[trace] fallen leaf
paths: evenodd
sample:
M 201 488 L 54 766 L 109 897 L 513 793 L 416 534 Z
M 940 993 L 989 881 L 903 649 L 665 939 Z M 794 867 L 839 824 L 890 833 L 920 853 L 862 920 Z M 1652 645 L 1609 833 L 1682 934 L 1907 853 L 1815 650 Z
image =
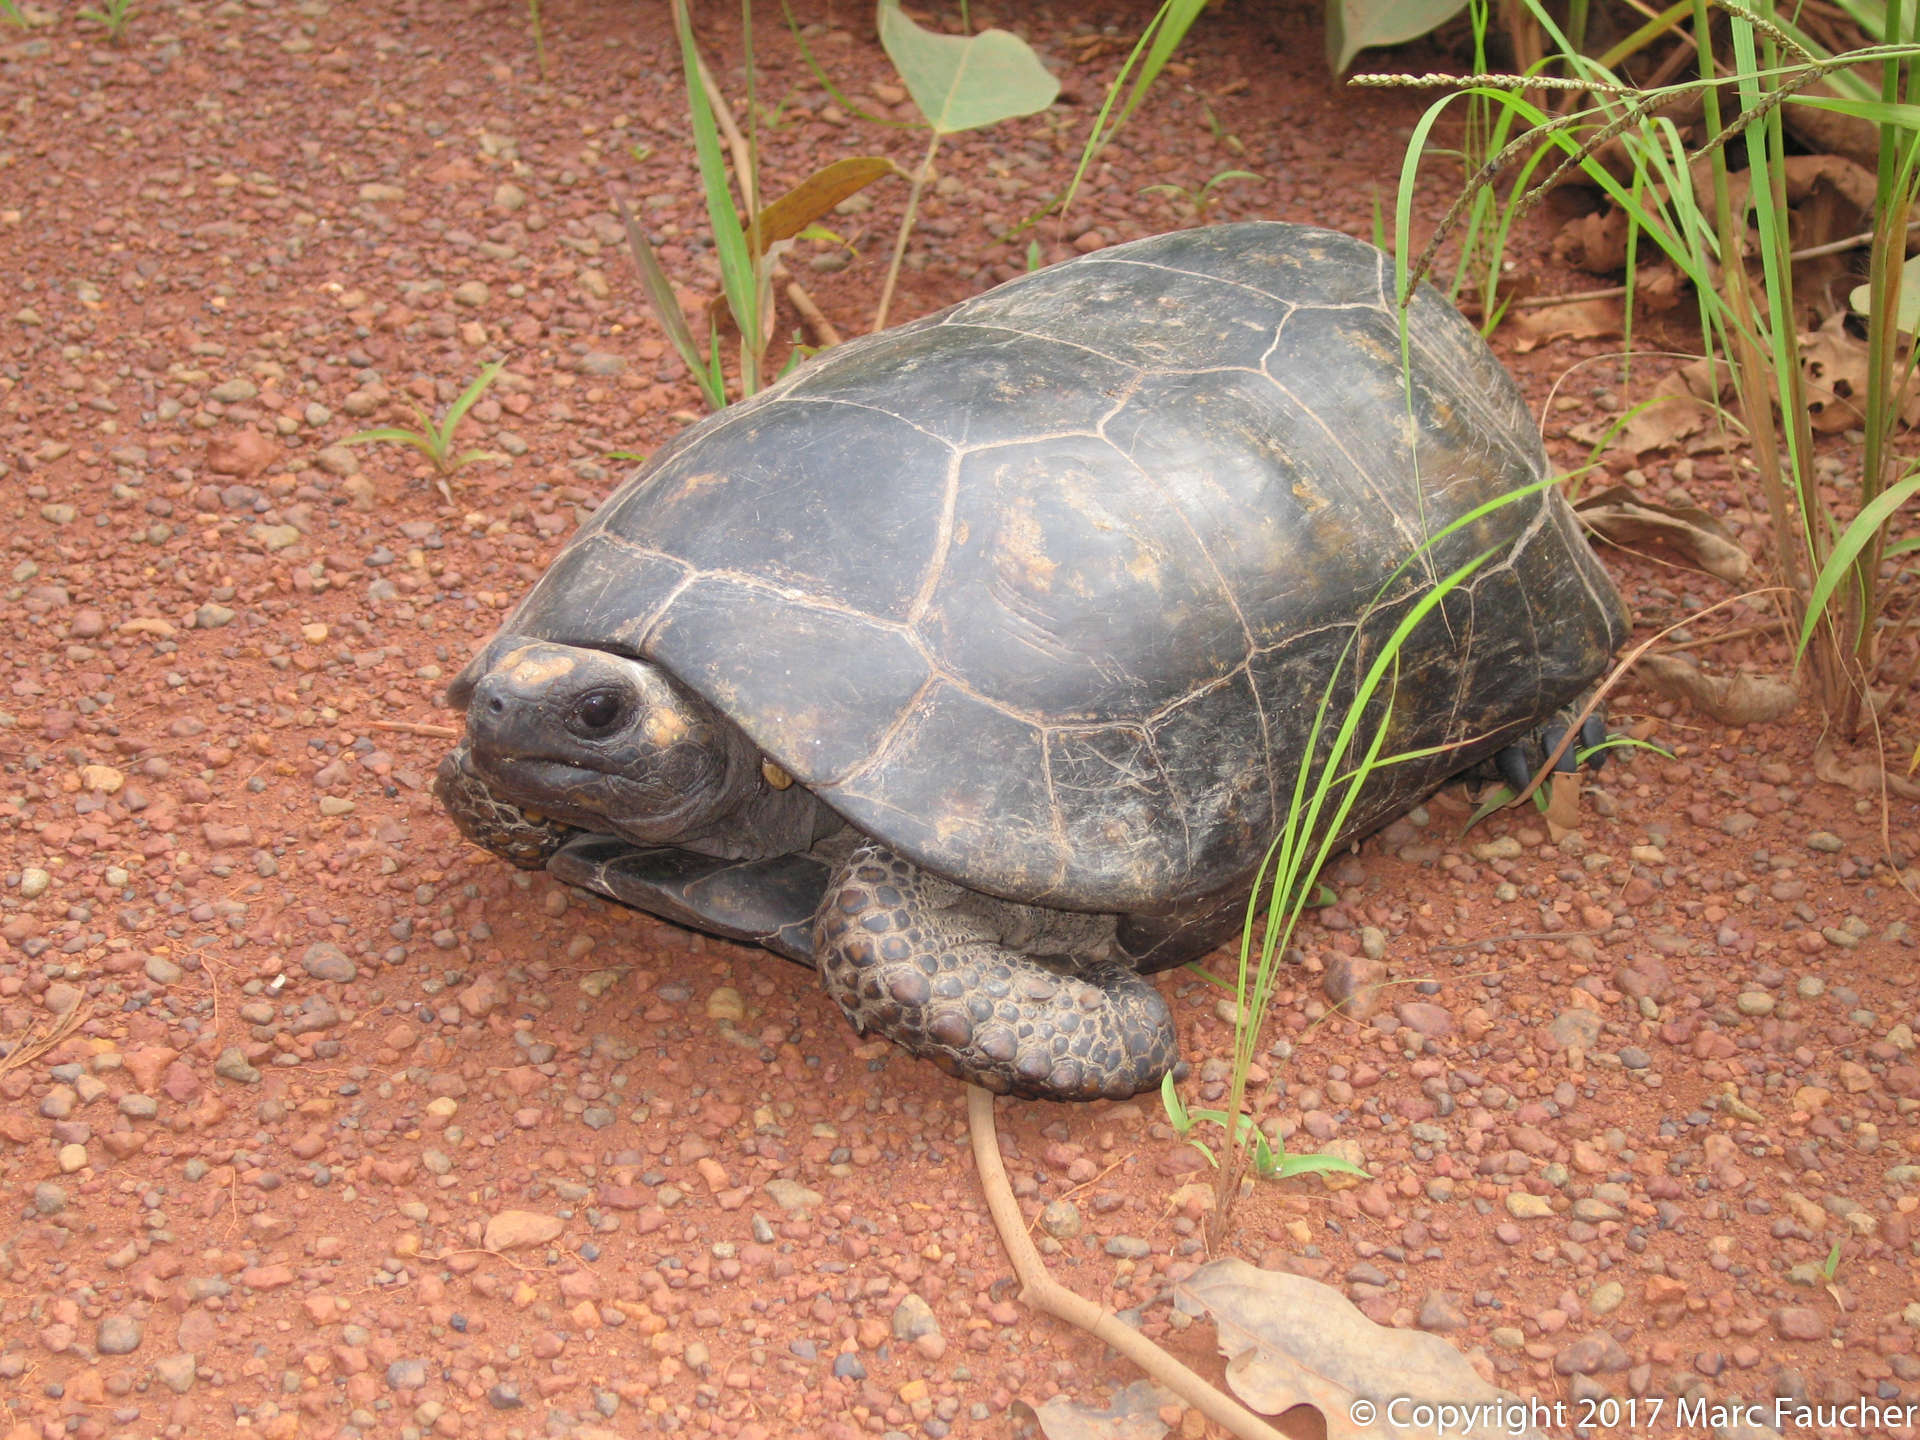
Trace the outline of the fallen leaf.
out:
M 1109 1408 L 1099 1409 L 1058 1395 L 1036 1407 L 1019 1400 L 1015 1402 L 1016 1419 L 1036 1424 L 1047 1440 L 1160 1440 L 1169 1428 L 1159 1415 L 1162 1406 L 1179 1406 L 1178 1397 L 1146 1380 L 1139 1380 L 1114 1394 Z
M 1504 1435 L 1540 1436 L 1538 1429 L 1507 1426 L 1490 1418 L 1495 1412 L 1472 1407 L 1514 1405 L 1480 1376 L 1462 1354 L 1438 1334 L 1377 1326 L 1336 1290 L 1300 1276 L 1259 1269 L 1244 1260 L 1229 1258 L 1209 1262 L 1175 1289 L 1181 1308 L 1213 1313 L 1230 1389 L 1254 1410 L 1271 1416 L 1304 1404 L 1319 1410 L 1328 1440 L 1411 1440 L 1465 1432 L 1471 1412 Z M 1529 1419 L 1522 1404 L 1515 1419 Z
M 1709 573 L 1736 585 L 1744 582 L 1752 570 L 1751 559 L 1717 518 L 1699 507 L 1689 505 L 1671 506 L 1652 503 L 1627 486 L 1615 486 L 1580 498 L 1574 508 L 1584 523 L 1606 538 L 1620 545 L 1651 541 L 1668 543 L 1697 561 Z
M 1510 314 L 1503 327 L 1517 352 L 1526 353 L 1546 343 L 1570 339 L 1612 338 L 1622 334 L 1623 315 L 1620 300 L 1586 300 L 1522 310 Z
M 1580 771 L 1556 772 L 1548 789 L 1548 803 L 1545 813 L 1550 839 L 1556 844 L 1566 835 L 1580 829 L 1580 796 L 1582 787 Z
M 1865 759 L 1849 763 L 1841 760 L 1828 741 L 1823 741 L 1817 746 L 1813 769 L 1816 777 L 1827 783 L 1839 785 L 1865 795 L 1880 796 L 1884 785 L 1886 793 L 1901 799 L 1920 799 L 1920 782 L 1885 769 L 1872 759 Z
M 1570 433 L 1582 443 L 1622 451 L 1636 457 L 1673 446 L 1705 429 L 1714 413 L 1714 406 L 1695 391 L 1685 368 L 1662 377 L 1646 400 L 1636 405 L 1620 421 L 1571 427 Z
M 1776 678 L 1743 672 L 1730 676 L 1711 676 L 1677 656 L 1648 654 L 1636 661 L 1635 672 L 1664 696 L 1685 701 L 1713 719 L 1727 725 L 1744 726 L 1767 723 L 1785 717 L 1798 702 L 1798 691 L 1791 683 Z

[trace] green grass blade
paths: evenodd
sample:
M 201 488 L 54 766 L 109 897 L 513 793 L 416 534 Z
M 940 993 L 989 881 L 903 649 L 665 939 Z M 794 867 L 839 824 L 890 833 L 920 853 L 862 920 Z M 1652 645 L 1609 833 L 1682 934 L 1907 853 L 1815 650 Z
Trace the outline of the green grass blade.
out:
M 761 329 L 758 311 L 755 263 L 729 189 L 728 173 L 717 125 L 700 76 L 700 62 L 686 7 L 676 0 L 673 11 L 682 57 L 697 160 L 727 303 L 749 352 L 757 356 Z M 757 376 L 742 374 L 743 390 L 749 395 L 757 389 Z
M 498 360 L 487 364 L 448 410 L 443 426 L 445 435 L 450 441 L 452 433 L 469 410 L 493 382 L 505 367 L 505 360 Z
M 428 437 L 418 432 L 397 427 L 384 427 L 354 434 L 339 442 L 346 445 L 356 445 L 370 443 L 404 443 L 430 453 L 430 442 Z
M 1851 571 L 1853 564 L 1901 507 L 1920 493 L 1920 473 L 1916 473 L 1883 491 L 1854 518 L 1834 545 L 1811 591 L 1795 652 L 1796 661 L 1804 654 L 1834 592 Z

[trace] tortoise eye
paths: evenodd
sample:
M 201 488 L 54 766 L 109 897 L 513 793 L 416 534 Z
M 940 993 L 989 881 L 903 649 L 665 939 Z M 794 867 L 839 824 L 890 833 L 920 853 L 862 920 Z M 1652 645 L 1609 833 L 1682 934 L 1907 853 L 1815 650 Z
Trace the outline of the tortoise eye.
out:
M 602 735 L 616 727 L 625 714 L 621 696 L 613 690 L 596 690 L 581 698 L 574 708 L 572 717 L 575 729 L 580 733 L 591 736 Z

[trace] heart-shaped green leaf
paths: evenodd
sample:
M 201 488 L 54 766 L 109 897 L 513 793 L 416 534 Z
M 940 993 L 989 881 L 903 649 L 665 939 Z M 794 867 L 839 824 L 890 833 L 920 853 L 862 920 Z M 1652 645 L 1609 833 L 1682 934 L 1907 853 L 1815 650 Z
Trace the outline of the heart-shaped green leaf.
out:
M 1399 44 L 1423 36 L 1466 8 L 1467 0 L 1327 0 L 1325 29 L 1329 62 L 1336 75 L 1344 73 L 1357 53 L 1364 48 Z
M 898 0 L 879 0 L 878 24 L 882 43 L 916 105 L 936 132 L 945 136 L 1045 110 L 1058 95 L 1059 84 L 1024 41 L 1006 31 L 991 29 L 966 37 L 937 34 L 918 26 L 901 11 Z

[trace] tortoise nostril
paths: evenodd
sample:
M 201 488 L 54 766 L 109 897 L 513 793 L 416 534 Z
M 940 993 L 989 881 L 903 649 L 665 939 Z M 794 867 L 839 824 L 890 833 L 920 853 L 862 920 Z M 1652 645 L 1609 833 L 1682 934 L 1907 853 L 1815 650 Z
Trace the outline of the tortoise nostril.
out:
M 489 712 L 495 715 L 501 714 L 505 708 L 502 700 L 497 697 L 491 697 L 487 703 L 487 708 Z

